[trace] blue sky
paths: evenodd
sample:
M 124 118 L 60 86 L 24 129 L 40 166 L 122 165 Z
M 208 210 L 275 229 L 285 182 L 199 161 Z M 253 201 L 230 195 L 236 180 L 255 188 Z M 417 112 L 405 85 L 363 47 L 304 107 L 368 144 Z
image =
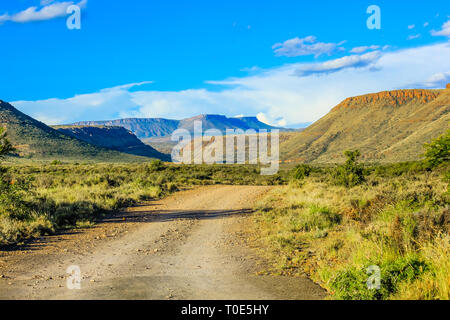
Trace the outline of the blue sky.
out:
M 183 118 L 201 113 L 219 113 L 229 115 L 257 115 L 266 122 L 285 125 L 316 120 L 347 96 L 403 87 L 439 87 L 450 79 L 450 2 L 446 0 L 414 1 L 366 1 L 358 0 L 336 1 L 233 1 L 207 1 L 77 0 L 73 1 L 39 0 L 2 0 L 0 7 L 0 36 L 3 45 L 0 51 L 0 99 L 11 102 L 21 110 L 49 124 L 64 123 L 82 120 L 100 120 L 130 116 Z M 69 30 L 66 26 L 66 7 L 71 4 L 79 4 L 81 8 L 81 30 Z M 378 5 L 381 10 L 381 30 L 369 30 L 366 25 L 368 5 Z

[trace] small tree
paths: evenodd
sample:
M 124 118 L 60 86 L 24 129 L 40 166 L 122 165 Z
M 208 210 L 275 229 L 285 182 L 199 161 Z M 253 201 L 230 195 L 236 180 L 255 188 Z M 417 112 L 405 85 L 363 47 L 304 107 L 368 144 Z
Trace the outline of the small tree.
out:
M 430 143 L 425 145 L 426 150 L 425 155 L 425 161 L 431 169 L 432 168 L 438 166 L 441 164 L 450 160 L 450 130 L 446 130 L 448 131 L 435 139 Z
M 22 186 L 18 186 L 15 182 L 8 179 L 6 175 L 5 176 L 6 170 L 0 166 L 0 215 L 6 215 L 17 217 L 23 217 L 25 213 L 22 197 L 19 191 L 23 190 Z M 0 159 L 9 153 L 14 150 L 6 135 L 6 130 L 0 126 Z
M 311 167 L 305 164 L 301 164 L 295 167 L 294 172 L 293 177 L 297 180 L 302 180 L 310 175 L 311 171 L 312 171 Z
M 164 163 L 160 160 L 154 160 L 149 164 L 148 169 L 153 172 L 159 171 L 163 171 L 165 168 L 165 167 Z
M 0 128 L 0 158 L 3 157 L 14 150 L 14 149 L 11 144 L 7 138 L 6 132 L 5 128 L 1 127 Z
M 347 158 L 346 162 L 342 165 L 336 167 L 332 172 L 332 177 L 336 185 L 342 185 L 350 188 L 360 184 L 365 181 L 365 171 L 362 165 L 358 164 L 357 161 L 361 154 L 359 150 L 353 151 L 345 151 L 344 154 Z

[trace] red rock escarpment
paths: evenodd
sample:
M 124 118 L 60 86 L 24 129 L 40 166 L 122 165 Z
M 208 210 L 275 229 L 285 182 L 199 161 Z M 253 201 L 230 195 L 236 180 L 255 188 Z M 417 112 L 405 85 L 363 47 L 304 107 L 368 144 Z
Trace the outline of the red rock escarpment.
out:
M 391 105 L 393 106 L 402 105 L 412 100 L 417 100 L 422 103 L 427 103 L 435 99 L 439 94 L 439 92 L 423 89 L 406 89 L 408 90 L 403 90 L 385 91 L 377 93 L 348 98 L 338 105 L 331 111 L 336 111 L 345 108 L 355 108 L 370 104 L 377 104 L 382 103 L 385 105 Z M 447 84 L 447 89 L 449 86 Z

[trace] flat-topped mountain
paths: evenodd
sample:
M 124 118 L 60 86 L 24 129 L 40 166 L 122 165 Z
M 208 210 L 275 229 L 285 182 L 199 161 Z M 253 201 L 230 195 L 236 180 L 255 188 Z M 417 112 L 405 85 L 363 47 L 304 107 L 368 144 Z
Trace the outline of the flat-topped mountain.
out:
M 140 140 L 130 131 L 122 127 L 114 126 L 55 126 L 54 128 L 63 133 L 96 146 L 103 147 L 125 153 L 141 156 L 156 158 L 167 161 L 170 161 L 170 157 L 159 152 L 150 146 L 145 144 Z
M 78 126 L 115 126 L 122 127 L 132 132 L 139 138 L 160 137 L 169 135 L 178 128 L 179 122 L 178 120 L 174 120 L 158 118 L 131 118 L 127 119 L 123 119 L 104 121 L 87 121 L 77 122 L 71 125 Z
M 300 133 L 290 134 L 288 139 L 280 145 L 281 157 L 285 162 L 307 162 L 328 163 L 343 161 L 343 151 L 351 149 L 357 149 L 361 150 L 363 160 L 385 162 L 418 160 L 424 152 L 423 145 L 446 131 L 449 127 L 450 115 L 450 87 L 443 90 L 424 90 L 420 89 L 388 91 L 349 98 L 345 100 L 333 109 L 325 116 Z
M 37 159 L 52 159 L 75 160 L 117 161 L 142 161 L 144 158 L 131 155 L 104 148 L 82 141 L 58 131 L 30 117 L 19 111 L 10 104 L 0 100 L 0 126 L 7 128 L 8 138 L 16 149 L 16 156 Z
M 86 121 L 74 123 L 73 125 L 80 126 L 121 126 L 133 132 L 138 138 L 142 139 L 149 138 L 166 137 L 171 135 L 173 131 L 181 128 L 194 132 L 194 121 L 202 121 L 203 132 L 209 129 L 218 129 L 224 133 L 228 129 L 240 129 L 244 130 L 253 129 L 257 130 L 261 129 L 265 129 L 269 130 L 274 129 L 289 130 L 282 128 L 275 128 L 260 121 L 255 117 L 234 117 L 230 118 L 222 115 L 200 115 L 195 117 L 179 120 L 164 119 L 160 118 L 124 119 L 105 121 Z
M 413 89 L 408 90 L 400 90 L 386 91 L 354 97 L 347 98 L 332 110 L 332 112 L 347 108 L 359 108 L 365 105 L 372 105 L 372 107 L 383 106 L 401 106 L 413 102 L 425 104 L 436 99 L 440 95 L 441 91 L 439 90 Z

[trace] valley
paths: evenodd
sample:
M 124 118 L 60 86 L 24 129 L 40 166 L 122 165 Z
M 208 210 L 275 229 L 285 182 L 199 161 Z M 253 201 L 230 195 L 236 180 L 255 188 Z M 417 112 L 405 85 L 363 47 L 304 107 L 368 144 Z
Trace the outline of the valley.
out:
M 3 0 L 0 6 L 0 71 L 0 299 L 7 305 L 2 315 L 23 303 L 32 305 L 34 314 L 93 313 L 82 306 L 86 302 L 101 316 L 144 309 L 142 314 L 167 319 L 288 319 L 328 311 L 334 316 L 339 312 L 332 300 L 373 301 L 450 301 L 450 0 L 379 1 L 373 5 L 364 1 L 205 1 Z M 62 302 L 76 300 L 61 313 L 53 311 L 52 304 Z M 344 315 L 354 306 L 339 303 Z
M 278 173 L 263 176 L 264 166 L 260 164 L 181 165 L 169 162 L 172 130 L 182 128 L 191 134 L 195 120 L 207 128 L 249 130 L 274 129 L 252 118 L 231 118 L 215 115 L 204 115 L 181 121 L 158 119 L 126 119 L 109 122 L 91 122 L 50 127 L 22 113 L 9 104 L 1 101 L 0 118 L 2 125 L 0 154 L 4 155 L 0 176 L 0 299 L 236 299 L 448 299 L 449 264 L 441 258 L 448 256 L 449 205 L 448 192 L 449 130 L 449 87 L 442 90 L 398 90 L 348 98 L 306 129 L 295 131 L 283 128 L 279 138 L 281 159 Z M 371 291 L 366 288 L 366 268 L 371 265 L 381 266 L 383 291 Z M 66 272 L 70 268 L 80 269 L 81 290 L 66 287 L 73 274 Z M 255 153 L 256 147 L 249 138 L 242 150 Z M 199 145 L 205 147 L 214 142 L 208 136 Z M 150 130 L 156 121 L 165 125 Z M 188 146 L 200 143 L 193 139 Z

